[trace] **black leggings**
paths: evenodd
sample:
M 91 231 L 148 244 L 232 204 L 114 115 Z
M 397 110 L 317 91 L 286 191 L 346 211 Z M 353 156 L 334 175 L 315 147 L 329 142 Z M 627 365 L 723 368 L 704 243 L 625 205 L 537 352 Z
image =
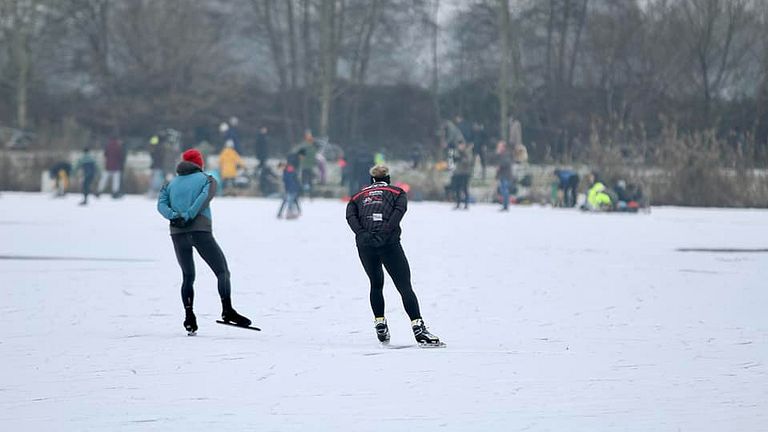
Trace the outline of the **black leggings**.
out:
M 382 265 L 386 268 L 402 298 L 404 307 L 411 320 L 421 318 L 418 300 L 412 288 L 409 264 L 400 243 L 393 244 L 378 248 L 358 247 L 359 257 L 370 280 L 370 301 L 374 317 L 384 317 L 385 305 L 383 294 L 384 276 Z
M 218 292 L 223 302 L 229 302 L 231 290 L 230 283 L 230 274 L 224 254 L 215 240 L 211 232 L 195 231 L 171 235 L 177 259 L 183 274 L 183 281 L 181 289 L 182 300 L 185 308 L 192 308 L 194 297 L 193 287 L 195 276 L 195 268 L 193 256 L 193 246 L 218 278 Z
M 469 175 L 465 174 L 454 174 L 455 185 L 454 183 L 455 191 L 455 195 L 456 205 L 457 209 L 463 201 L 465 208 L 468 207 L 469 201 Z
M 88 196 L 90 193 L 90 188 L 94 178 L 94 176 L 91 176 L 85 175 L 83 179 L 82 188 L 83 195 L 84 197 L 84 201 L 87 201 Z

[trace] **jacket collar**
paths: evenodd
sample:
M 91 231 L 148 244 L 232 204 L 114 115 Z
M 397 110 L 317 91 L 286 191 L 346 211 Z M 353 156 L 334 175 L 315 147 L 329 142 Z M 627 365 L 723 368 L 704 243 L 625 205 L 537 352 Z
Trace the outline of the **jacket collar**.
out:
M 202 169 L 197 165 L 191 162 L 185 161 L 181 161 L 177 166 L 176 170 L 177 174 L 182 176 L 192 174 L 196 172 L 202 172 Z

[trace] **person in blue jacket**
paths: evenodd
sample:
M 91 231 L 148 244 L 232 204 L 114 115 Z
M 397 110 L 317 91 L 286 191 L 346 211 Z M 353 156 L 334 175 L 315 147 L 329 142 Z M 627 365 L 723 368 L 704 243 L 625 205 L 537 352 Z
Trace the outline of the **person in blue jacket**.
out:
M 563 195 L 563 201 L 562 205 L 565 207 L 573 207 L 576 205 L 577 197 L 577 190 L 580 180 L 578 174 L 573 171 L 566 169 L 555 169 L 554 174 L 558 183 L 558 191 Z
M 299 196 L 302 190 L 302 186 L 298 174 L 298 169 L 305 154 L 305 150 L 301 149 L 295 154 L 289 156 L 285 164 L 281 163 L 283 170 L 282 176 L 284 188 L 283 200 L 279 209 L 277 216 L 279 219 L 283 217 L 283 213 L 287 206 L 287 213 L 286 218 L 291 219 L 295 219 L 301 215 L 301 208 L 299 202 Z
M 212 217 L 209 205 L 216 192 L 217 184 L 213 177 L 202 171 L 204 164 L 202 154 L 195 148 L 182 153 L 182 160 L 177 167 L 177 177 L 162 187 L 158 200 L 157 208 L 161 215 L 170 222 L 170 230 L 176 256 L 182 271 L 183 277 L 181 292 L 186 315 L 183 325 L 190 335 L 194 335 L 198 328 L 193 310 L 195 269 L 193 256 L 194 247 L 215 274 L 218 281 L 218 290 L 222 304 L 222 321 L 245 327 L 252 323 L 249 319 L 239 314 L 232 308 L 230 280 L 230 274 L 224 254 L 212 234 Z

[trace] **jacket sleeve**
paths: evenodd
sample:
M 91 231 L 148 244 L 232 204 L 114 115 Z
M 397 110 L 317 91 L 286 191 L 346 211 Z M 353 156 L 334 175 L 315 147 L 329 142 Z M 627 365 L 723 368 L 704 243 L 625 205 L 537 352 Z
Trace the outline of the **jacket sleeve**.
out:
M 211 176 L 207 176 L 207 181 L 190 207 L 184 212 L 183 216 L 186 221 L 189 221 L 197 217 L 200 211 L 208 205 L 215 195 L 217 187 L 215 179 Z
M 407 197 L 405 192 L 401 192 L 397 197 L 395 201 L 393 210 L 391 214 L 387 223 L 386 231 L 392 231 L 396 229 L 399 225 L 407 210 Z
M 360 222 L 359 218 L 359 214 L 357 206 L 354 201 L 350 201 L 347 206 L 346 211 L 346 216 L 347 222 L 353 232 L 357 235 L 364 231 L 364 229 Z
M 176 211 L 174 211 L 170 205 L 170 202 L 168 188 L 168 184 L 165 184 L 162 188 L 159 195 L 157 205 L 157 209 L 160 214 L 166 219 L 171 220 L 180 216 Z

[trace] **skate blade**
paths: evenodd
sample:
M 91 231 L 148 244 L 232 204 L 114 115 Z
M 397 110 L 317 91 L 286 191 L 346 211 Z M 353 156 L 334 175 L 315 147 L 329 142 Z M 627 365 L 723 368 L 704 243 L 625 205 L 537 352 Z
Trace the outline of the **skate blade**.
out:
M 441 341 L 442 342 L 434 343 L 425 343 L 419 342 L 418 345 L 421 348 L 444 348 L 448 346 L 445 343 Z
M 407 345 L 395 345 L 385 344 L 387 345 L 382 344 L 381 346 L 383 349 L 387 349 L 396 350 L 413 348 L 417 345 L 410 344 L 412 345 L 405 344 Z
M 231 322 L 220 320 L 216 320 L 216 323 L 240 328 L 253 330 L 256 331 L 261 331 L 261 329 L 257 327 L 250 325 L 252 326 L 242 326 Z
M 196 334 L 196 331 L 188 331 L 187 335 L 190 336 L 196 336 L 197 332 Z

